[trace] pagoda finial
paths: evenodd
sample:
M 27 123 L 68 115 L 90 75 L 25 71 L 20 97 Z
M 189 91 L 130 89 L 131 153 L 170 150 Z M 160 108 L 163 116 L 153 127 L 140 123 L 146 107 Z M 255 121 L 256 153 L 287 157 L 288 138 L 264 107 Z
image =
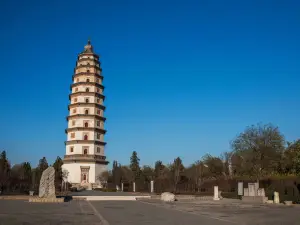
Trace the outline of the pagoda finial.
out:
M 82 52 L 89 53 L 93 53 L 93 46 L 91 44 L 90 38 L 88 38 L 88 42 L 87 45 L 84 46 L 84 51 Z

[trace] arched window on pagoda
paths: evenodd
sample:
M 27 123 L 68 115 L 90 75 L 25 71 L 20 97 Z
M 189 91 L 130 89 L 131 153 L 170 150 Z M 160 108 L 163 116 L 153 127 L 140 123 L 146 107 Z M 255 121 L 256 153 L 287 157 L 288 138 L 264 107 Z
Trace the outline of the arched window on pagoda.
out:
M 87 155 L 88 154 L 88 150 L 86 149 L 84 149 L 84 155 Z
M 85 122 L 84 126 L 87 128 L 88 126 L 88 122 Z
M 84 135 L 84 140 L 88 140 L 88 135 Z
M 86 92 L 89 92 L 89 88 L 86 88 Z
M 86 103 L 89 103 L 89 99 L 87 97 L 85 100 Z
M 86 115 L 90 114 L 89 113 L 88 109 L 86 109 L 85 112 Z
M 90 82 L 90 79 L 87 79 L 86 82 Z

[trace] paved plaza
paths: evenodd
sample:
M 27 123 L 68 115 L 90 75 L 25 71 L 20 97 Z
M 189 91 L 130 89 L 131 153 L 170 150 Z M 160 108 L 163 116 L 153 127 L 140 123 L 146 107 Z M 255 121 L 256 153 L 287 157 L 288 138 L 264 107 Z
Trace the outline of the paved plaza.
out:
M 146 195 L 150 195 L 148 194 L 143 194 L 136 192 L 106 192 L 91 190 L 82 190 L 84 191 L 74 192 L 73 192 L 68 193 L 72 196 L 131 196 Z
M 150 225 L 197 225 L 201 224 L 208 225 L 222 225 L 233 224 L 256 225 L 260 224 L 267 225 L 280 225 L 285 224 L 294 225 L 299 224 L 300 218 L 300 207 L 296 206 L 282 206 L 260 205 L 241 204 L 240 202 L 231 202 L 221 201 L 217 202 L 207 201 L 186 201 L 171 203 L 165 203 L 155 200 L 131 201 L 86 201 L 80 200 L 61 203 L 30 203 L 23 200 L 0 200 L 0 225 L 31 224 L 69 224 L 76 224 L 74 225 L 84 224 L 95 225 L 93 224 L 110 225 L 141 225 L 145 224 Z

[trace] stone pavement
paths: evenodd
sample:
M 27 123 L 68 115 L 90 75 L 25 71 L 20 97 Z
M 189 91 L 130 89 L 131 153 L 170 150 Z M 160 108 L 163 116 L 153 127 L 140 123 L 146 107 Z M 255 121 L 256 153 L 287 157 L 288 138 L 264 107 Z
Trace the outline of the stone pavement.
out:
M 146 195 L 150 195 L 148 194 L 136 192 L 106 192 L 91 190 L 83 190 L 85 191 L 75 192 L 70 192 L 69 195 L 74 196 L 129 196 Z
M 177 202 L 169 204 L 157 201 L 96 201 L 92 202 L 84 201 L 73 201 L 61 203 L 30 203 L 27 201 L 17 200 L 13 201 L 7 200 L 0 200 L 0 225 L 9 225 L 24 224 L 28 225 L 59 224 L 76 224 L 74 225 L 84 224 L 95 225 L 93 224 L 112 225 L 141 225 L 145 224 L 150 225 L 197 225 L 201 224 L 208 225 L 218 225 L 239 224 L 250 225 L 265 224 L 280 225 L 285 224 L 294 225 L 299 224 L 300 216 L 300 207 L 274 206 L 263 205 L 265 206 L 234 203 L 210 202 L 188 201 Z
M 152 205 L 161 208 L 165 208 L 170 210 L 174 210 L 191 214 L 210 218 L 219 219 L 222 221 L 228 221 L 233 224 L 256 225 L 280 225 L 284 224 L 293 225 L 300 225 L 300 205 L 286 206 L 282 204 L 278 205 L 270 204 L 256 204 L 244 203 L 240 200 L 230 199 L 225 199 L 218 201 L 206 200 L 208 201 L 200 200 L 193 200 L 181 201 L 170 203 L 164 203 L 160 201 L 154 200 L 147 200 L 145 199 L 140 201 L 142 201 L 146 204 Z

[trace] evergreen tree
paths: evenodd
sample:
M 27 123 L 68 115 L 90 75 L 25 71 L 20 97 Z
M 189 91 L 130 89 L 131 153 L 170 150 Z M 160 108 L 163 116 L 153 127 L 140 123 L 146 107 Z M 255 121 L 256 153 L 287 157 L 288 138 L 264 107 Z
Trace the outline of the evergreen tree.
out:
M 31 166 L 29 162 L 24 162 L 22 165 L 23 177 L 23 181 L 26 188 L 28 190 L 31 184 L 31 180 L 32 176 L 31 177 L 32 172 L 31 170 Z
M 120 163 L 119 165 L 117 161 L 113 161 L 113 165 L 112 174 L 113 183 L 116 185 L 120 185 L 121 179 L 121 167 Z
M 4 187 L 8 186 L 9 177 L 10 169 L 10 165 L 7 158 L 5 150 L 4 152 L 3 150 L 0 156 L 0 191 L 3 191 Z
M 133 151 L 132 156 L 130 158 L 130 169 L 132 170 L 133 174 L 133 180 L 135 181 L 139 178 L 140 172 L 140 167 L 139 163 L 140 159 L 138 158 L 137 153 L 136 151 Z
M 174 193 L 176 193 L 177 188 L 177 184 L 178 184 L 181 178 L 182 173 L 184 169 L 182 162 L 183 161 L 179 158 L 181 157 L 177 157 L 174 161 L 172 165 L 171 166 L 171 171 L 173 176 L 174 188 Z
M 46 159 L 44 156 L 43 158 L 39 160 L 39 162 L 38 169 L 39 169 L 41 173 L 48 168 L 48 164 Z
M 156 161 L 155 163 L 155 167 L 154 169 L 155 177 L 156 179 L 160 179 L 163 173 L 163 171 L 165 167 L 162 162 L 163 161 L 158 160 L 160 161 Z
M 57 187 L 61 186 L 63 178 L 62 167 L 63 163 L 62 159 L 58 156 L 56 160 L 53 165 L 53 167 L 55 171 L 55 181 L 56 187 Z
M 43 172 L 45 170 L 48 168 L 48 164 L 46 159 L 44 156 L 43 158 L 39 160 L 39 162 L 38 166 L 33 172 L 32 176 L 34 177 L 34 181 L 33 186 L 35 189 L 36 191 L 38 186 L 39 187 L 40 180 Z

